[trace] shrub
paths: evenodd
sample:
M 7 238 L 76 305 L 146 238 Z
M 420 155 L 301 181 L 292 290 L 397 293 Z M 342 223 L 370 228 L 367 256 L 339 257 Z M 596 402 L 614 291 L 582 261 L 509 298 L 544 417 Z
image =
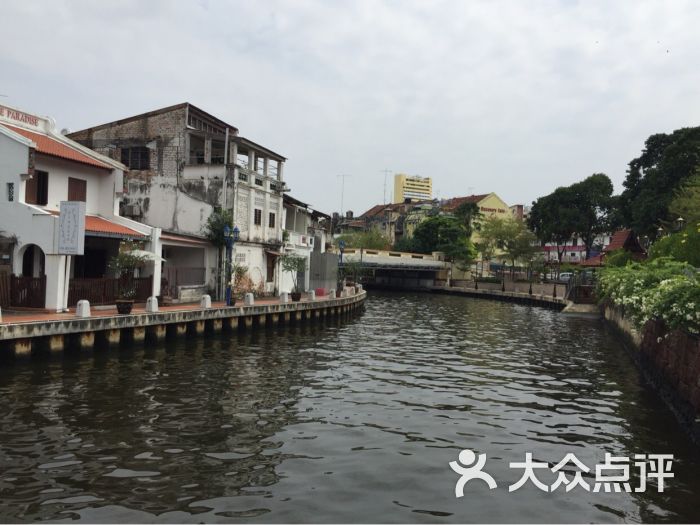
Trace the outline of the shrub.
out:
M 663 321 L 670 330 L 680 328 L 694 334 L 700 334 L 700 279 L 696 268 L 688 264 L 677 261 L 667 257 L 661 257 L 644 263 L 631 263 L 623 267 L 606 267 L 601 271 L 598 283 L 600 298 L 610 300 L 625 309 L 625 315 L 631 319 L 637 327 L 641 327 L 648 319 L 658 319 Z
M 610 252 L 605 256 L 605 265 L 609 267 L 622 267 L 633 261 L 632 253 L 626 250 L 622 249 L 618 249 Z
M 686 226 L 681 232 L 675 233 L 662 238 L 655 242 L 650 249 L 649 256 L 653 259 L 661 257 L 671 257 L 677 261 L 686 262 L 696 267 L 700 267 L 700 223 Z

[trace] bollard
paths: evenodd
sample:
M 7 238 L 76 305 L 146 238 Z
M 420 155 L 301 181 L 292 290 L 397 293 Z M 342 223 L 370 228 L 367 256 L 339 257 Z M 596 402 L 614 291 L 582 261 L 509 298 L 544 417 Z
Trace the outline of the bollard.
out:
M 356 287 L 356 291 L 357 293 L 361 293 L 363 290 L 363 285 L 361 284 L 357 284 Z
M 211 299 L 210 295 L 205 294 L 204 296 L 203 294 L 200 300 L 200 308 L 206 309 L 210 309 L 211 307 Z
M 289 296 L 288 292 L 281 292 L 280 295 L 280 303 L 288 303 L 289 301 Z
M 146 305 L 146 312 L 149 313 L 156 313 L 159 311 L 159 307 L 157 297 L 153 296 L 151 296 L 147 298 Z
M 91 316 L 90 305 L 89 301 L 85 300 L 79 300 L 77 304 L 76 313 L 76 317 L 87 318 Z
M 0 324 L 2 321 L 2 311 L 0 307 Z
M 315 291 L 313 290 L 309 290 L 308 294 L 309 298 L 309 301 L 315 301 L 316 297 L 315 295 Z
M 254 305 L 254 294 L 252 293 L 246 293 L 244 299 L 244 305 L 246 306 L 250 306 Z
M 336 298 L 336 291 L 335 289 L 331 289 L 329 292 L 329 298 Z

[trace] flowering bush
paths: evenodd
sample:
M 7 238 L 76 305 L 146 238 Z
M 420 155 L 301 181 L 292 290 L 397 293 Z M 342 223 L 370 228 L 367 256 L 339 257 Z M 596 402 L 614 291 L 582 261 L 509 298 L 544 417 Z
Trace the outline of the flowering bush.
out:
M 623 267 L 605 267 L 599 278 L 599 296 L 603 300 L 607 299 L 624 308 L 626 314 L 639 328 L 649 319 L 655 318 L 663 321 L 669 329 L 680 328 L 694 334 L 700 334 L 700 279 L 696 268 L 688 264 L 675 261 L 669 258 L 659 258 L 645 263 L 633 263 Z

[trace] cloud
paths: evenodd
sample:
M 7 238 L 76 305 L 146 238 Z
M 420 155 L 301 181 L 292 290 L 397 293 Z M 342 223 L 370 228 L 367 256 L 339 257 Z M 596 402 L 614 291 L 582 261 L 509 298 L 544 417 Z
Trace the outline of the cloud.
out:
M 700 106 L 696 93 L 700 80 L 700 39 L 694 27 L 700 13 L 698 2 L 474 2 L 273 0 L 269 2 L 62 1 L 4 1 L 4 42 L 0 55 L 0 92 L 9 96 L 5 102 L 56 117 L 60 125 L 78 129 L 187 100 L 239 127 L 242 134 L 289 157 L 285 175 L 296 196 L 328 212 L 340 208 L 340 173 L 347 173 L 344 207 L 360 212 L 383 199 L 384 169 L 433 177 L 435 190 L 443 197 L 496 190 L 508 203 L 526 202 L 597 171 L 609 173 L 619 190 L 628 161 L 638 154 L 649 134 L 699 124 Z

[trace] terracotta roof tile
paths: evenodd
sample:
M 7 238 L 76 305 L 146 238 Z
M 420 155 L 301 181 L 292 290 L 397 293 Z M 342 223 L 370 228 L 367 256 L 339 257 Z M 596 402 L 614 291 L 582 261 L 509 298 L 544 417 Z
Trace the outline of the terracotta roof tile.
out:
M 75 149 L 64 143 L 48 135 L 3 123 L 2 125 L 21 135 L 35 143 L 37 152 L 52 156 L 74 161 L 93 166 L 105 169 L 110 170 L 110 166 L 89 156 L 77 149 Z
M 144 238 L 147 236 L 143 234 L 127 227 L 97 216 L 86 215 L 85 220 L 85 228 L 86 232 L 105 234 L 113 236 L 132 238 Z
M 454 210 L 462 204 L 468 202 L 477 203 L 490 195 L 488 194 L 482 194 L 478 195 L 472 195 L 464 197 L 458 197 L 449 199 L 444 203 L 442 207 L 447 210 Z

